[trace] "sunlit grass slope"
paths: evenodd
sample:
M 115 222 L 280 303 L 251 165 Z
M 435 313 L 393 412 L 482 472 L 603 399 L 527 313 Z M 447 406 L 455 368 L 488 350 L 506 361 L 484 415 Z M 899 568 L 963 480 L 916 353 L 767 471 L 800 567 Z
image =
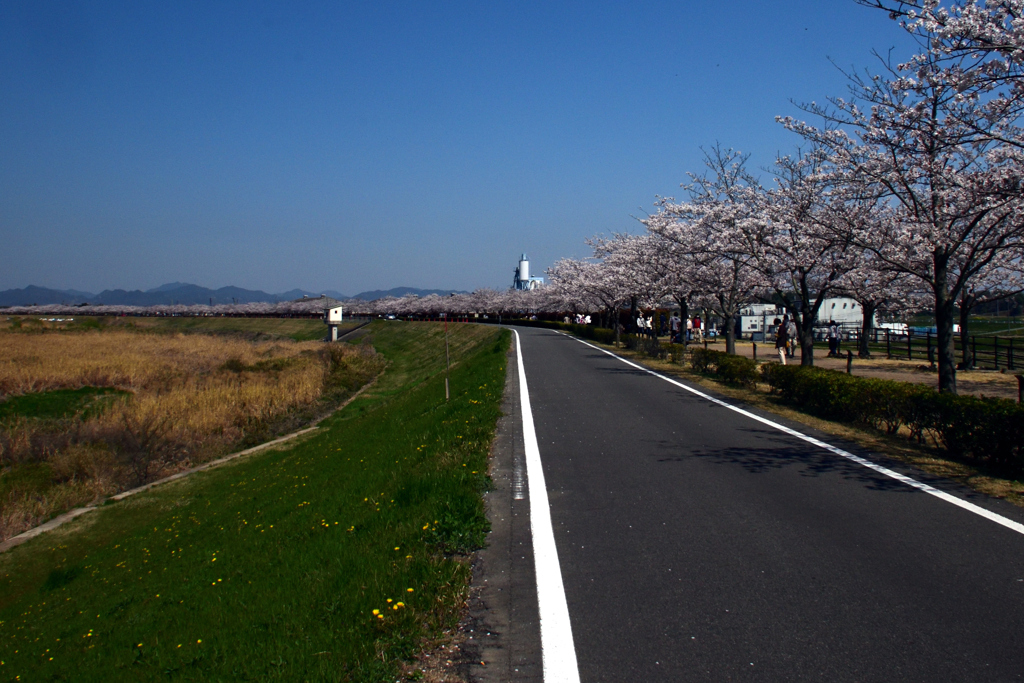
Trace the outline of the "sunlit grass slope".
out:
M 443 334 L 437 325 L 373 324 L 369 338 L 391 363 L 372 394 L 331 418 L 315 436 L 290 449 L 254 456 L 106 507 L 76 523 L 0 555 L 0 680 L 25 680 L 394 680 L 396 663 L 457 620 L 470 570 L 457 556 L 482 544 L 487 525 L 480 494 L 486 485 L 487 453 L 500 408 L 508 333 L 473 325 L 453 328 L 452 400 L 444 403 Z

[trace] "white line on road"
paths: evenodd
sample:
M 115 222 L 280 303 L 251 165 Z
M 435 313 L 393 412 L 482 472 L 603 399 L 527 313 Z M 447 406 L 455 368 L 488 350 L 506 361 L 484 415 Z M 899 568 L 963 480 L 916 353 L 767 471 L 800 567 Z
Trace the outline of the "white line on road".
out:
M 848 452 L 842 449 L 720 400 L 662 374 L 625 359 L 618 355 L 589 343 L 560 332 L 566 336 L 587 346 L 602 352 L 630 366 L 659 378 L 707 400 L 811 444 L 819 447 L 935 497 L 1001 525 L 1018 533 L 1024 534 L 1024 525 L 974 504 Z
M 525 371 L 518 332 L 514 330 L 516 345 L 529 500 L 539 612 L 543 666 L 543 680 L 547 683 L 579 683 L 579 674 L 570 621 L 550 515 L 550 510 L 530 402 Z

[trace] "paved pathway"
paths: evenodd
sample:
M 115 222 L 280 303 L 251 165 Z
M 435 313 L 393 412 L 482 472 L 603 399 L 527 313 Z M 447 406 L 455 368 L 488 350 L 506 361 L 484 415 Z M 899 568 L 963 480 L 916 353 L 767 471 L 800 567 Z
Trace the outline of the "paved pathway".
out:
M 993 512 L 1011 527 L 1024 520 L 1023 510 L 956 487 L 796 425 L 789 427 L 942 489 L 979 507 L 969 511 L 678 387 L 570 337 L 544 330 L 518 329 L 579 673 L 581 681 L 1000 681 L 1024 679 L 1024 535 L 975 512 Z M 534 556 L 526 545 L 528 501 L 514 501 L 515 449 L 522 449 L 522 435 L 514 434 L 497 494 L 505 491 L 507 507 L 495 531 L 505 540 L 485 553 L 483 579 L 501 576 L 506 583 L 500 590 L 484 589 L 477 611 L 482 631 L 499 634 L 486 643 L 488 665 L 473 672 L 481 680 L 538 680 Z M 487 607 L 500 593 L 506 608 L 499 619 L 488 616 Z

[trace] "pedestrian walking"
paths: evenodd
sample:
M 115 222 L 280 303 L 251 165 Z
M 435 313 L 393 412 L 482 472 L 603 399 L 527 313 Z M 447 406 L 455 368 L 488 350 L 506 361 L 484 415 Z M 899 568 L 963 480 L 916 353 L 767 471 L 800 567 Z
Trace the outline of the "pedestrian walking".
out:
M 680 343 L 680 336 L 679 338 L 681 320 L 674 312 L 669 319 L 670 337 L 671 343 Z
M 788 341 L 788 354 L 789 358 L 795 358 L 795 354 L 796 340 L 798 332 L 794 317 L 788 321 L 787 329 Z
M 686 341 L 692 341 L 693 335 L 693 320 L 687 317 L 685 325 Z
M 775 347 L 779 356 L 782 365 L 786 365 L 787 345 L 789 337 L 787 327 L 782 320 L 775 318 L 772 324 L 776 326 L 775 335 L 776 333 Z
M 839 328 L 834 320 L 830 320 L 827 334 L 829 346 L 829 350 L 828 357 L 838 357 L 839 345 Z

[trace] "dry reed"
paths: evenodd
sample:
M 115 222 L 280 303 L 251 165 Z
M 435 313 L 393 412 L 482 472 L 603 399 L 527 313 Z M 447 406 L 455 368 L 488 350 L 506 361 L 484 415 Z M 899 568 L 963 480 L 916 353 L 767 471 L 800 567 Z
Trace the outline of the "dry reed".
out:
M 358 364 L 359 351 L 336 344 L 328 354 L 320 342 L 253 342 L 230 337 L 198 335 L 154 335 L 127 331 L 27 334 L 0 331 L 0 401 L 12 395 L 87 386 L 115 388 L 130 393 L 130 399 L 105 399 L 106 409 L 90 416 L 77 416 L 59 420 L 9 419 L 0 425 L 0 477 L 10 477 L 20 467 L 43 462 L 50 470 L 50 483 L 41 490 L 0 484 L 6 494 L 0 502 L 0 539 L 7 538 L 58 512 L 222 455 L 254 432 L 265 433 L 268 423 L 318 403 L 333 363 Z

